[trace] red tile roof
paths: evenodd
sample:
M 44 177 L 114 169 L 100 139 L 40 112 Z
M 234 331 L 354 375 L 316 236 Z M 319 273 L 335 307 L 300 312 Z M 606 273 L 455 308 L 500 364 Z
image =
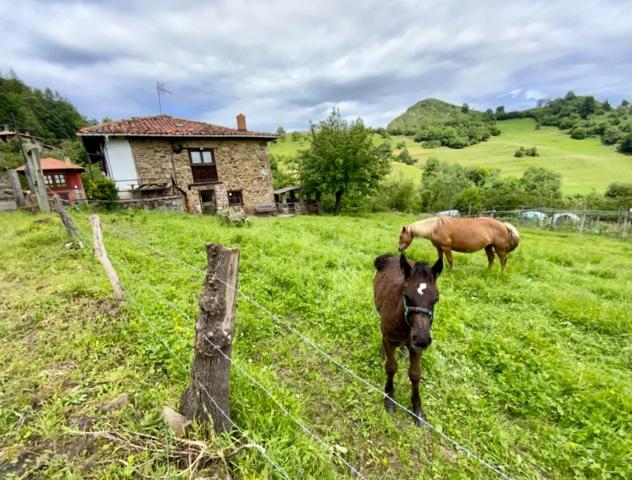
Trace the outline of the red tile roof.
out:
M 53 158 L 44 158 L 40 160 L 43 171 L 52 170 L 78 170 L 82 171 L 85 169 L 81 166 L 76 164 L 71 163 L 67 163 L 62 160 L 60 160 Z M 26 167 L 24 165 L 16 169 L 18 171 L 25 171 Z
M 146 117 L 138 117 L 105 123 L 94 126 L 82 128 L 79 132 L 79 136 L 101 135 L 138 136 L 160 136 L 171 137 L 175 136 L 194 137 L 221 137 L 276 139 L 277 135 L 270 133 L 234 129 L 208 123 L 183 119 L 166 115 L 158 115 Z

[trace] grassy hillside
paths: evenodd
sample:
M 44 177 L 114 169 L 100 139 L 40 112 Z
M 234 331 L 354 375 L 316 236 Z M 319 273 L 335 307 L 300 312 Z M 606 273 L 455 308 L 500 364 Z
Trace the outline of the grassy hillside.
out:
M 405 112 L 394 119 L 388 124 L 387 129 L 398 129 L 404 131 L 410 130 L 415 131 L 421 128 L 436 125 L 442 125 L 449 121 L 467 120 L 471 118 L 479 120 L 483 115 L 479 112 L 472 110 L 466 113 L 462 112 L 461 107 L 440 100 L 429 98 L 420 101 L 408 108 Z
M 103 213 L 105 241 L 130 299 L 121 306 L 112 301 L 108 281 L 89 250 L 64 250 L 65 233 L 57 218 L 14 213 L 0 213 L 0 291 L 0 334 L 4 340 L 0 345 L 0 477 L 57 478 L 175 478 L 179 465 L 167 458 L 173 442 L 158 416 L 163 404 L 175 406 L 188 381 L 195 316 L 204 274 L 125 239 L 128 234 L 200 268 L 205 266 L 204 242 L 210 241 L 241 247 L 240 288 L 335 355 L 340 361 L 378 387 L 384 383 L 378 318 L 372 300 L 373 257 L 394 249 L 399 228 L 414 217 L 384 214 L 362 218 L 300 217 L 255 220 L 250 228 L 228 228 L 213 217 L 151 212 Z M 523 230 L 521 247 L 510 256 L 507 275 L 485 273 L 485 254 L 455 255 L 455 271 L 442 274 L 432 345 L 422 358 L 422 399 L 429 422 L 514 478 L 630 478 L 632 474 L 632 391 L 631 244 L 614 239 Z M 239 299 L 233 359 L 274 394 L 275 399 L 308 425 L 367 478 L 493 478 L 483 468 L 427 429 L 417 429 L 405 413 L 385 414 L 381 398 L 347 376 L 249 302 Z M 266 396 L 234 367 L 232 371 L 232 409 L 235 422 L 294 478 L 350 478 L 349 472 L 334 455 L 309 437 Z M 68 433 L 68 428 L 149 433 L 163 439 L 164 451 L 135 453 L 103 441 L 92 442 Z M 277 478 L 269 465 L 256 450 L 247 450 L 229 460 L 232 478 Z M 213 452 L 246 443 L 239 433 L 212 439 L 195 430 L 193 438 L 206 438 Z M 402 353 L 396 380 L 396 398 L 407 406 L 409 401 L 406 357 Z M 412 258 L 435 258 L 431 244 L 419 240 L 409 250 Z M 129 394 L 130 403 L 108 410 L 103 406 L 122 392 Z M 185 312 L 181 315 L 154 297 L 152 287 Z M 87 222 L 74 215 L 85 241 L 89 242 Z M 222 462 L 206 477 L 226 478 Z
M 589 193 L 592 189 L 603 192 L 611 182 L 632 182 L 632 156 L 624 155 L 616 151 L 615 147 L 602 145 L 598 138 L 590 138 L 579 140 L 573 139 L 556 127 L 545 127 L 535 130 L 535 121 L 531 119 L 516 119 L 497 122 L 497 126 L 501 131 L 501 135 L 492 137 L 487 141 L 461 149 L 452 149 L 444 147 L 426 149 L 408 137 L 392 136 L 392 146 L 404 140 L 411 155 L 419 160 L 417 165 L 411 166 L 393 162 L 393 172 L 400 172 L 417 182 L 421 181 L 419 168 L 431 155 L 443 161 L 459 163 L 466 166 L 485 166 L 499 168 L 504 175 L 519 176 L 528 166 L 542 166 L 556 171 L 562 174 L 562 188 L 565 193 Z M 288 156 L 298 148 L 299 144 L 288 138 L 270 145 L 270 153 L 281 152 Z M 516 158 L 512 155 L 521 146 L 536 146 L 541 156 Z

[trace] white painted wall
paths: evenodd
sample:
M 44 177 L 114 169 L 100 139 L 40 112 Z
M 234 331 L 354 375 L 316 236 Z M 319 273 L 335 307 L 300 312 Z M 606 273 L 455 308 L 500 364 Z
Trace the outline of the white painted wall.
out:
M 112 179 L 116 184 L 120 192 L 128 191 L 138 186 L 138 177 L 130 144 L 127 139 L 115 138 L 106 138 L 104 149 L 107 163 L 108 170 Z

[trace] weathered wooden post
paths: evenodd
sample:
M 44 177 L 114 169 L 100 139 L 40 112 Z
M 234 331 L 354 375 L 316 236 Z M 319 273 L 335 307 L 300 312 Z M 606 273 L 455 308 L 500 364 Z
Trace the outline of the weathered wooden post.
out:
M 38 154 L 38 147 L 34 145 L 30 145 L 25 153 L 26 161 L 26 172 L 29 179 L 29 186 L 33 189 L 32 192 L 35 196 L 37 200 L 39 208 L 42 213 L 46 213 L 50 212 L 50 208 L 46 186 L 44 179 Z
M 67 231 L 73 240 L 81 248 L 83 248 L 83 244 L 78 235 L 71 217 L 68 214 L 62 203 L 61 198 L 56 194 L 51 197 L 50 202 L 51 208 L 60 215 L 60 217 Z
M 110 281 L 116 297 L 121 301 L 124 297 L 124 293 L 117 274 L 111 263 L 107 254 L 103 240 L 103 236 L 101 228 L 100 220 L 98 215 L 91 215 L 90 220 L 93 232 L 94 250 L 97 257 L 103 266 Z
M 236 290 L 238 282 L 239 256 L 239 249 L 228 249 L 216 244 L 207 244 L 208 269 L 203 292 L 199 300 L 200 311 L 196 324 L 196 336 L 190 384 L 181 399 L 181 411 L 187 418 L 205 422 L 211 417 L 215 432 L 227 431 L 232 423 L 226 416 L 230 417 L 230 370 L 236 299 Z
M 25 199 L 19 179 L 17 171 L 14 169 L 8 171 L 8 177 L 14 196 L 17 208 L 24 207 L 25 203 Z

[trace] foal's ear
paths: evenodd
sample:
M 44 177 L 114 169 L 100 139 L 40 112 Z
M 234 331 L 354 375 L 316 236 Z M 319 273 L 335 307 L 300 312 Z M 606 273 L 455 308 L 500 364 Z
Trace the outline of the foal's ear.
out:
M 406 226 L 403 226 L 402 229 L 401 233 L 402 231 L 402 233 L 406 232 Z
M 441 273 L 443 269 L 443 259 L 439 258 L 436 262 L 431 268 L 432 272 L 433 272 L 435 279 L 438 278 Z
M 409 263 L 404 254 L 400 254 L 400 267 L 403 274 L 405 278 L 406 278 L 410 277 L 412 270 L 412 268 Z

